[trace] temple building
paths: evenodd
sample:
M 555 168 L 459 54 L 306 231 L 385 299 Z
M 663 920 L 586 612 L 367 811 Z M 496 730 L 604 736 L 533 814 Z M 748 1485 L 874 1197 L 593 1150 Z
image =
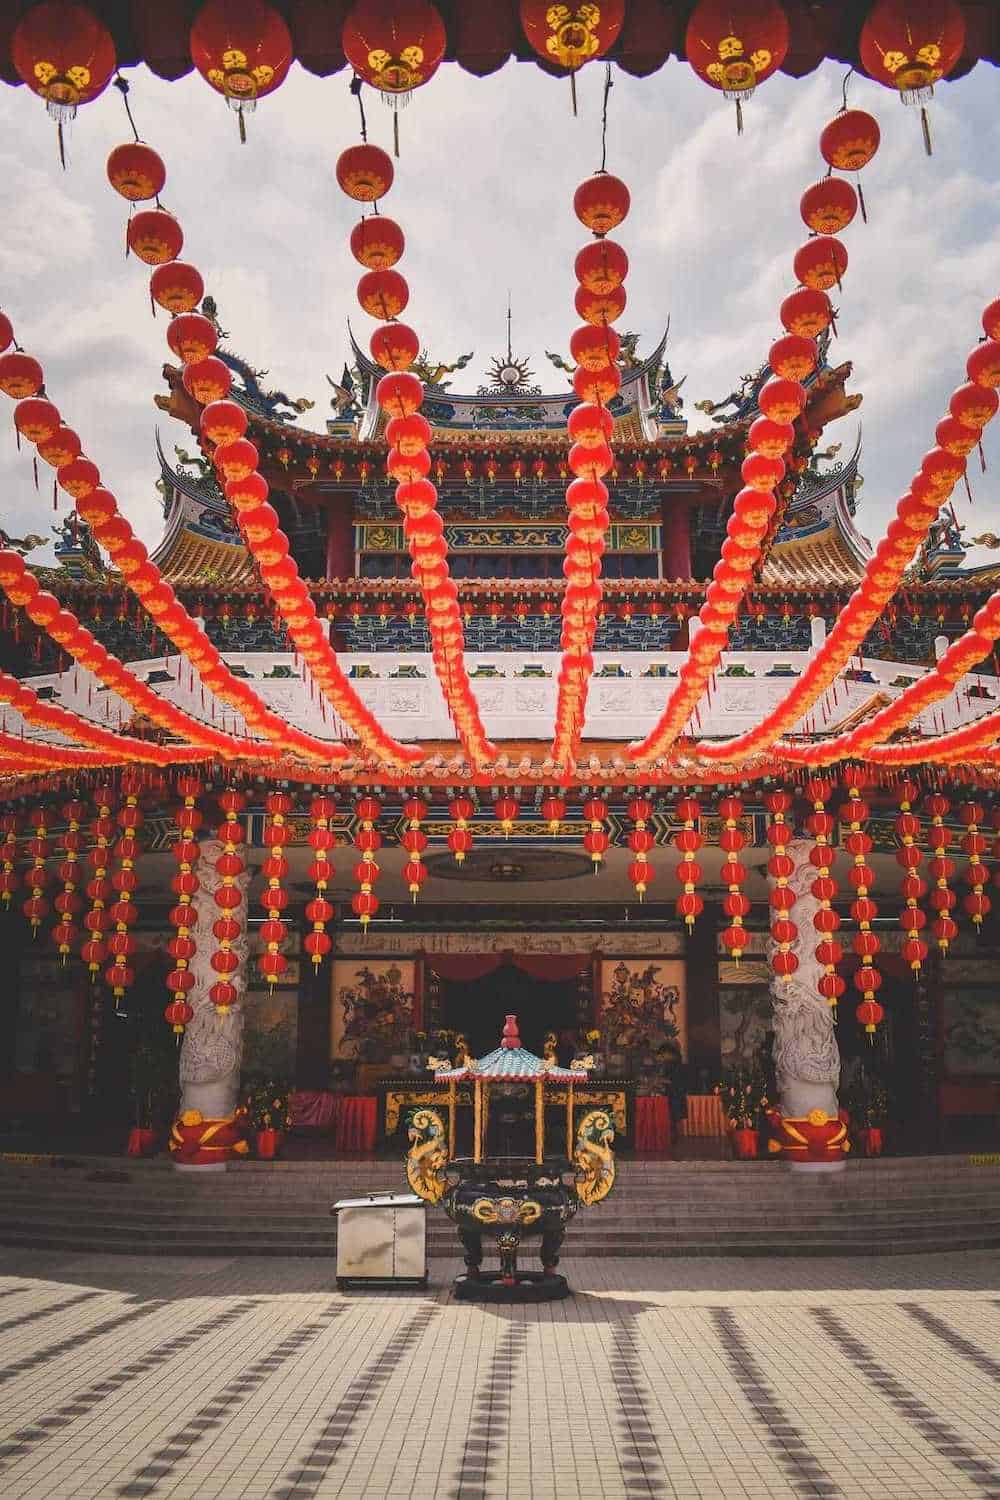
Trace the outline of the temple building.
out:
M 263 377 L 232 345 L 205 298 L 271 501 L 347 681 L 387 734 L 424 752 L 407 773 L 380 777 L 363 755 L 323 773 L 193 765 L 186 779 L 159 770 L 24 777 L 6 846 L 22 885 L 41 862 L 31 818 L 46 805 L 47 900 L 60 889 L 67 802 L 85 833 L 80 855 L 94 868 L 93 828 L 136 832 L 135 889 L 125 880 L 128 984 L 81 958 L 79 925 L 61 955 L 47 915 L 25 922 L 17 895 L 4 922 L 9 963 L 6 1116 L 124 1127 L 129 1117 L 128 1018 L 163 1012 L 184 946 L 169 950 L 185 792 L 201 832 L 189 988 L 175 992 L 194 1009 L 180 1064 L 187 1104 L 214 1100 L 213 1079 L 270 1076 L 309 1096 L 371 1097 L 378 1138 L 398 1139 L 408 1102 L 427 1093 L 426 1056 L 459 1040 L 473 1056 L 488 1051 L 513 1007 L 527 1048 L 567 1061 L 582 1044 L 596 1057 L 591 1092 L 610 1101 L 624 1141 L 634 1140 L 636 1098 L 670 1085 L 673 1101 L 710 1098 L 722 1077 L 785 1074 L 785 1094 L 835 1119 L 837 1103 L 888 1094 L 898 1150 L 923 1150 L 988 1138 L 1000 1099 L 1000 1009 L 994 986 L 1000 931 L 986 899 L 977 922 L 961 911 L 962 875 L 955 867 L 959 931 L 914 962 L 899 863 L 900 774 L 839 786 L 793 766 L 728 778 L 691 757 L 689 772 L 637 783 L 626 747 L 652 730 L 685 660 L 727 530 L 766 366 L 720 402 L 695 402 L 669 364 L 669 331 L 645 354 L 632 334 L 622 338 L 603 585 L 580 762 L 567 778 L 546 753 L 557 700 L 567 526 L 566 420 L 577 398 L 556 369 L 543 381 L 508 342 L 475 391 L 460 388 L 469 355 L 450 366 L 421 355 L 431 466 L 463 623 L 467 674 L 497 757 L 487 777 L 465 759 L 432 662 L 427 622 L 386 464 L 385 414 L 374 396 L 381 373 L 353 337 L 324 422 L 318 404 L 263 388 Z M 873 551 L 862 531 L 862 452 L 850 366 L 822 341 L 759 571 L 689 731 L 705 742 L 751 731 L 799 678 L 861 580 Z M 156 460 L 164 530 L 150 558 L 235 674 L 289 727 L 320 740 L 355 738 L 317 687 L 267 592 L 199 430 L 200 408 L 166 364 Z M 932 529 L 905 586 L 798 730 L 806 739 L 848 733 L 897 701 L 964 631 L 993 588 L 995 569 L 966 567 L 962 535 L 949 509 Z M 221 733 L 241 733 L 237 717 L 161 634 L 74 513 L 60 525 L 54 567 L 28 568 L 162 702 Z M 167 744 L 147 713 L 65 657 L 49 635 L 11 604 L 4 606 L 3 666 L 47 703 L 119 732 Z M 1000 707 L 996 661 L 990 658 L 908 727 L 930 736 L 959 729 Z M 952 828 L 957 850 L 983 795 L 935 771 L 912 794 L 923 824 Z M 852 950 L 851 847 L 873 875 L 878 990 L 850 989 L 866 948 Z M 220 879 L 208 857 L 238 846 L 243 922 L 221 946 L 210 937 Z M 781 973 L 767 914 L 788 844 L 798 931 L 777 953 L 798 952 L 798 974 Z M 808 854 L 826 796 L 842 873 L 823 902 L 810 895 Z M 840 915 L 842 958 L 817 962 L 811 916 L 821 906 Z M 242 1023 L 222 1047 L 210 988 L 232 984 Z M 8 705 L 4 735 L 70 744 Z M 245 843 L 227 845 L 224 798 L 235 789 Z M 816 983 L 836 971 L 844 982 L 834 1033 L 829 991 Z M 333 868 L 317 890 L 317 858 Z

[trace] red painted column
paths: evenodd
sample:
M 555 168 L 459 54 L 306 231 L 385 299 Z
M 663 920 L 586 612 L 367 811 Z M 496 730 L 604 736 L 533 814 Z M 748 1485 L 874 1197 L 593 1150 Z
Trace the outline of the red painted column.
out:
M 346 497 L 339 497 L 327 505 L 326 581 L 350 579 L 354 574 L 354 528 L 352 511 Z
M 690 528 L 690 509 L 687 497 L 666 495 L 661 502 L 661 544 L 662 572 L 665 580 L 691 579 L 692 575 Z

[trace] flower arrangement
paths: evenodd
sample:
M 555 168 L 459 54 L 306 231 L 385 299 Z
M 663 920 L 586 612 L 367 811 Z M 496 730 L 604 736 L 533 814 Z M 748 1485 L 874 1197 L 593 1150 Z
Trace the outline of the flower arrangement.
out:
M 242 1105 L 241 1111 L 250 1129 L 257 1131 L 272 1129 L 283 1131 L 291 1127 L 292 1121 L 290 1105 L 290 1089 L 287 1083 L 268 1078 L 247 1089 Z
M 721 1097 L 730 1129 L 759 1129 L 761 1117 L 769 1102 L 762 1075 L 758 1072 L 740 1068 L 727 1075 L 723 1081 L 716 1086 L 714 1092 Z

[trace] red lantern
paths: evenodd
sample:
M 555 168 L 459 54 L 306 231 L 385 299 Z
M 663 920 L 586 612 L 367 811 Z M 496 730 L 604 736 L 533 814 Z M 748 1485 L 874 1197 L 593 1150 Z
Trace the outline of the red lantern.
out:
M 780 319 L 788 333 L 811 339 L 815 338 L 833 322 L 833 310 L 827 293 L 809 288 L 800 288 L 785 298 L 780 307 Z
M 542 816 L 547 822 L 550 833 L 554 834 L 559 832 L 566 812 L 566 804 L 564 798 L 552 795 L 547 797 L 542 800 L 540 811 Z
M 157 266 L 176 260 L 183 246 L 183 233 L 180 225 L 173 215 L 162 209 L 141 210 L 128 221 L 127 242 L 129 249 L 147 264 Z
M 414 89 L 421 87 L 434 75 L 443 57 L 447 38 L 441 16 L 430 0 L 356 0 L 344 23 L 342 43 L 347 59 L 357 75 L 380 92 L 396 111 L 408 102 Z M 394 112 L 394 130 L 398 156 L 398 115 Z
M 140 142 L 128 142 L 113 149 L 108 158 L 106 168 L 108 179 L 114 189 L 129 202 L 145 201 L 157 197 L 165 185 L 166 171 L 161 158 L 152 148 Z
M 520 804 L 514 796 L 504 795 L 497 799 L 494 811 L 505 837 L 508 838 L 520 811 Z
M 361 220 L 350 233 L 350 249 L 356 260 L 368 270 L 389 269 L 399 261 L 405 248 L 405 241 L 402 229 L 391 219 L 375 214 Z
M 18 75 L 31 90 L 45 100 L 48 112 L 58 123 L 61 156 L 63 124 L 74 117 L 79 106 L 90 102 L 104 90 L 116 68 L 116 53 L 111 35 L 89 6 L 66 0 L 45 0 L 25 11 L 15 28 L 11 40 L 11 59 Z
M 187 312 L 198 306 L 204 295 L 204 285 L 202 277 L 194 266 L 175 260 L 169 260 L 155 266 L 150 278 L 150 293 L 153 301 L 172 314 Z
M 352 897 L 351 903 L 353 912 L 360 922 L 363 930 L 367 930 L 369 923 L 379 909 L 379 901 L 376 895 L 370 891 L 358 891 Z
M 192 26 L 190 38 L 192 60 L 200 73 L 238 115 L 241 140 L 245 140 L 245 113 L 255 110 L 258 99 L 273 91 L 285 78 L 293 57 L 291 35 L 280 12 L 265 0 L 208 0 L 200 9 Z
M 808 240 L 796 253 L 793 263 L 794 274 L 802 285 L 821 291 L 840 285 L 848 264 L 848 254 L 843 244 L 831 235 L 816 235 Z
M 581 66 L 604 55 L 614 44 L 622 28 L 625 14 L 624 0 L 600 0 L 600 4 L 582 3 L 551 4 L 549 0 L 520 0 L 520 18 L 523 31 L 530 45 L 544 62 L 574 74 Z
M 775 375 L 795 381 L 802 381 L 817 367 L 818 351 L 814 338 L 790 333 L 773 343 L 769 351 L 768 364 Z
M 871 161 L 878 149 L 880 142 L 880 131 L 877 120 L 864 110 L 841 110 L 824 129 L 820 138 L 820 151 L 830 167 L 842 171 L 859 171 Z
M 363 310 L 371 316 L 381 320 L 395 319 L 404 311 L 409 299 L 408 285 L 402 275 L 393 269 L 368 271 L 358 282 L 357 291 L 358 300 Z
M 851 185 L 842 178 L 831 175 L 807 188 L 800 199 L 800 213 L 807 226 L 816 233 L 822 235 L 833 235 L 847 227 L 855 217 L 858 206 L 858 197 Z
M 182 998 L 172 1000 L 164 1009 L 164 1019 L 171 1025 L 174 1032 L 179 1038 L 183 1033 L 186 1026 L 192 1020 L 194 1013 L 190 1004 Z
M 390 322 L 375 330 L 370 341 L 370 351 L 373 359 L 385 370 L 405 370 L 413 364 L 420 352 L 420 341 L 413 329 L 397 322 Z M 374 272 L 375 275 L 395 273 Z
M 926 151 L 931 151 L 925 108 L 932 96 L 935 83 L 952 71 L 961 56 L 965 40 L 965 20 L 957 0 L 876 0 L 861 29 L 859 51 L 862 65 L 869 76 L 887 87 L 897 89 L 904 104 L 921 106 Z
M 698 76 L 737 105 L 738 130 L 742 133 L 742 104 L 751 98 L 757 86 L 779 68 L 788 50 L 790 33 L 787 17 L 778 0 L 697 0 L 689 19 L 685 37 L 685 50 L 688 61 Z
M 575 192 L 573 205 L 577 218 L 598 238 L 602 238 L 624 220 L 630 209 L 630 195 L 626 184 L 612 174 L 602 171 L 582 182 Z
M 390 189 L 394 176 L 392 161 L 386 152 L 374 145 L 363 144 L 347 148 L 338 159 L 335 170 L 338 183 L 347 196 L 359 202 L 374 202 L 382 198 Z
M 183 387 L 193 399 L 202 405 L 220 401 L 228 395 L 232 382 L 231 372 L 222 360 L 213 355 L 185 366 L 182 379 Z
M 884 1009 L 881 1004 L 872 999 L 865 999 L 856 1007 L 856 1014 L 858 1021 L 864 1025 L 866 1032 L 872 1035 L 884 1016 Z

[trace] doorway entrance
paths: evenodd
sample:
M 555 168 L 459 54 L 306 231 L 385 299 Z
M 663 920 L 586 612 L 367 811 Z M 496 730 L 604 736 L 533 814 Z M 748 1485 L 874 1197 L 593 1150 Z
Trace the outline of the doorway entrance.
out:
M 538 978 L 511 962 L 504 962 L 477 978 L 454 978 L 441 975 L 441 1011 L 446 1026 L 467 1038 L 472 1056 L 481 1057 L 499 1047 L 505 1016 L 516 1014 L 522 1043 L 529 1050 L 541 1056 L 546 1034 L 552 1030 L 559 1039 L 559 1062 L 565 1065 L 575 1052 L 580 1024 L 580 977 Z

